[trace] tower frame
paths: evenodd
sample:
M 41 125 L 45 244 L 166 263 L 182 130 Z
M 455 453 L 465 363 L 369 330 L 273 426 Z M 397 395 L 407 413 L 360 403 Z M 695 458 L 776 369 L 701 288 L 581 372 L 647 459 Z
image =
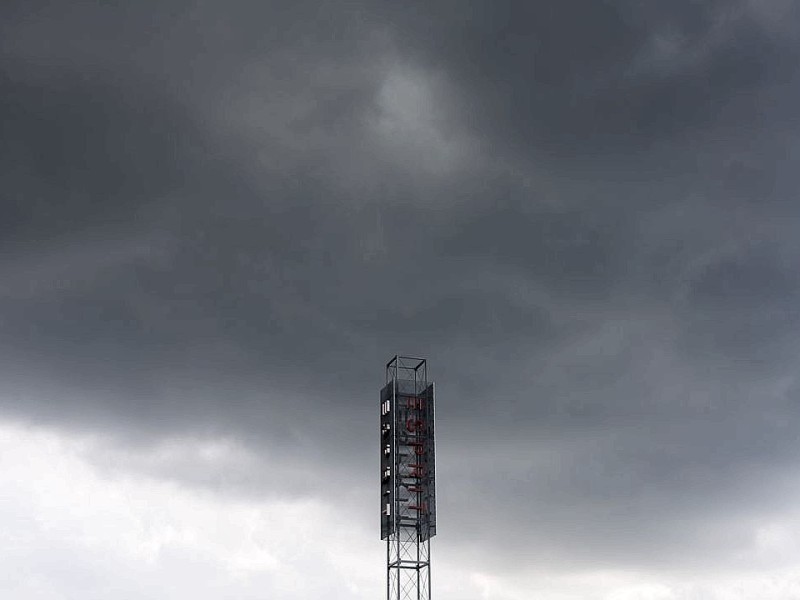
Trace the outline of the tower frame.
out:
M 387 543 L 387 600 L 431 600 L 431 563 L 430 540 L 436 533 L 434 411 L 434 385 L 428 381 L 426 359 L 397 355 L 386 364 L 386 383 L 381 392 L 381 536 Z

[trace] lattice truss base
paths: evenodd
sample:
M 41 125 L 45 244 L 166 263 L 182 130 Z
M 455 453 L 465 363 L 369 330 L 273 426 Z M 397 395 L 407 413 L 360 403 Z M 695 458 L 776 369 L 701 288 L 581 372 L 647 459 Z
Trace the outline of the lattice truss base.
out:
M 416 527 L 401 527 L 387 541 L 387 563 L 388 567 L 387 588 L 387 600 L 430 600 L 431 596 L 430 561 L 430 540 L 420 541 Z

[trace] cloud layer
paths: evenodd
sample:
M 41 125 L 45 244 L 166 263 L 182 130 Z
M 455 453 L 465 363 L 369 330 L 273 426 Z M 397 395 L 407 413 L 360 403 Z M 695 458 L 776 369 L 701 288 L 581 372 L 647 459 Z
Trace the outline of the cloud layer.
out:
M 444 593 L 513 599 L 547 572 L 558 573 L 547 598 L 586 597 L 578 580 L 585 576 L 609 598 L 737 598 L 732 580 L 761 597 L 790 595 L 797 463 L 798 215 L 795 171 L 798 75 L 797 7 L 791 2 L 531 2 L 275 3 L 138 2 L 128 8 L 7 1 L 0 10 L 1 164 L 0 267 L 0 415 L 15 427 L 33 423 L 63 437 L 103 435 L 109 446 L 89 461 L 92 468 L 174 486 L 187 496 L 210 494 L 216 511 L 230 502 L 282 503 L 291 514 L 310 503 L 324 507 L 334 487 L 361 532 L 376 524 L 372 486 L 376 479 L 376 400 L 385 361 L 398 352 L 426 356 L 437 384 L 441 526 L 436 555 L 462 558 L 474 567 L 471 592 L 441 586 Z M 206 439 L 214 460 L 198 461 L 199 446 L 173 444 Z M 327 574 L 308 584 L 334 595 Z M 318 542 L 308 541 L 308 557 L 322 551 Z M 258 578 L 279 577 L 268 564 Z M 73 579 L 63 589 L 87 589 Z

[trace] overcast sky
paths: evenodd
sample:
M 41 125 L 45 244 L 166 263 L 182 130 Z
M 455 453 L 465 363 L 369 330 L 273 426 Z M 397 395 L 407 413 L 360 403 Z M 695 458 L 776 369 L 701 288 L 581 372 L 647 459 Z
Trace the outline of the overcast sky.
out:
M 18 600 L 376 599 L 384 593 L 385 551 L 379 532 L 378 394 L 386 361 L 398 353 L 426 357 L 437 388 L 438 536 L 432 541 L 434 597 L 440 600 L 788 600 L 800 598 L 800 206 L 800 4 L 792 0 L 283 1 L 137 0 L 133 2 L 3 0 L 0 4 L 0 560 L 0 597 Z

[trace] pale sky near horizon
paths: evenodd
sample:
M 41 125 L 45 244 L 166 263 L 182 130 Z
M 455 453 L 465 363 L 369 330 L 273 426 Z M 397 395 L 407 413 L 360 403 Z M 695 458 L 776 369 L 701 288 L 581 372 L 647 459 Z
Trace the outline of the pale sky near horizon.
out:
M 798 141 L 800 118 L 800 4 L 792 0 L 331 1 L 173 0 L 131 2 L 4 0 L 0 5 L 0 190 L 0 597 L 21 600 L 375 599 L 383 595 L 385 550 L 379 533 L 378 398 L 385 363 L 396 353 L 426 357 L 437 387 L 438 535 L 432 542 L 434 599 L 440 600 L 800 600 L 800 236 Z

